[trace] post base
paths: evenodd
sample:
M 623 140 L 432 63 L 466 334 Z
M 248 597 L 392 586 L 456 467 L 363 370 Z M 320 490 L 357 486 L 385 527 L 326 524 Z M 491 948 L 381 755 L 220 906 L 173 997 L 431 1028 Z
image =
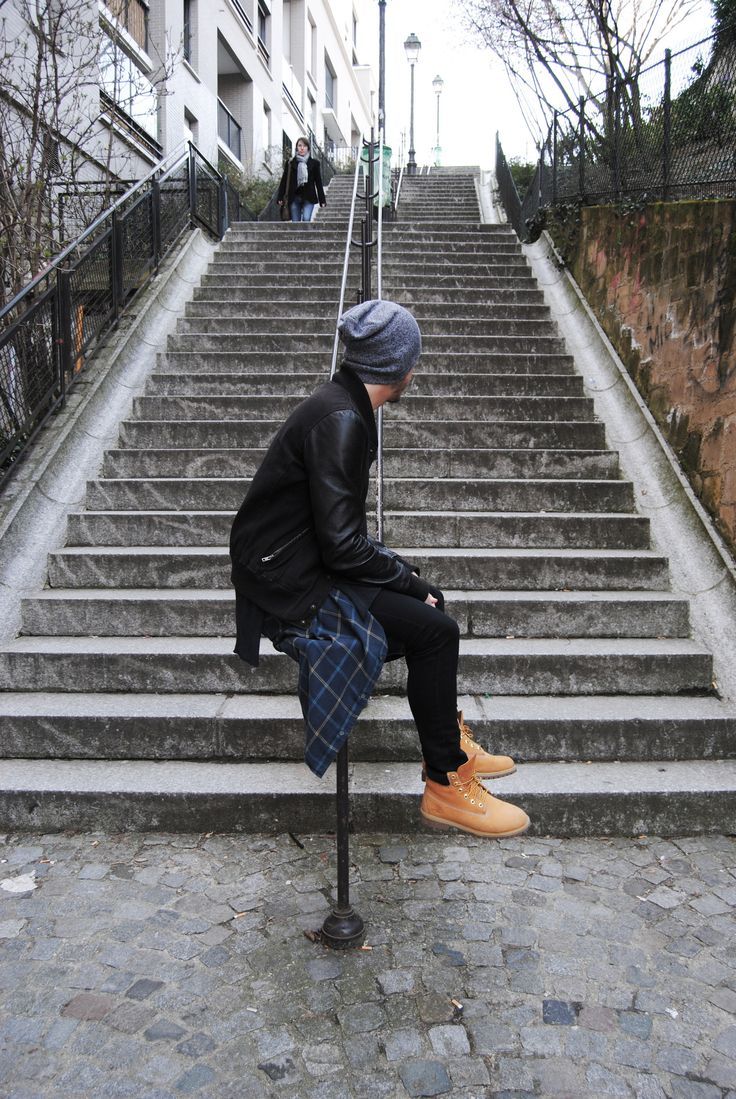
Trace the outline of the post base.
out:
M 360 946 L 365 936 L 365 925 L 360 915 L 351 908 L 339 909 L 335 908 L 323 923 L 321 935 L 323 943 L 333 949 L 342 949 Z

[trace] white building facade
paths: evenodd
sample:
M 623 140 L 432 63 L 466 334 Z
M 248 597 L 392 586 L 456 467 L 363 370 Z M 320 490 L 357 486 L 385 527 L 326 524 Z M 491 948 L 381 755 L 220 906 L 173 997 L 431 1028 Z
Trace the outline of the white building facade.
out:
M 120 83 L 119 111 L 134 123 L 121 138 L 134 146 L 140 157 L 153 163 L 190 138 L 215 166 L 222 156 L 234 166 L 255 174 L 279 174 L 285 153 L 291 153 L 297 137 L 307 133 L 327 154 L 359 145 L 361 134 L 368 135 L 377 113 L 378 5 L 371 0 L 149 0 L 108 0 L 110 8 L 99 0 L 102 24 L 121 24 L 126 39 L 119 37 L 115 47 L 125 53 L 130 67 L 138 70 L 139 87 L 132 98 L 129 93 L 136 75 Z M 156 111 L 151 111 L 151 95 L 156 96 Z

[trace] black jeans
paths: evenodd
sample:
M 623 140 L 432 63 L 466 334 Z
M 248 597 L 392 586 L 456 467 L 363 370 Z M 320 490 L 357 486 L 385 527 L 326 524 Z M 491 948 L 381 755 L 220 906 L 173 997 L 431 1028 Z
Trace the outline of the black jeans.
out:
M 457 623 L 444 612 L 444 599 L 438 589 L 431 592 L 440 601 L 433 607 L 410 596 L 383 588 L 372 601 L 370 609 L 385 631 L 390 650 L 403 649 L 408 669 L 407 695 L 411 711 L 418 731 L 428 776 L 435 781 L 447 785 L 447 772 L 456 771 L 468 758 L 460 748 L 460 738 L 457 720 L 457 673 L 459 646 L 459 629 Z

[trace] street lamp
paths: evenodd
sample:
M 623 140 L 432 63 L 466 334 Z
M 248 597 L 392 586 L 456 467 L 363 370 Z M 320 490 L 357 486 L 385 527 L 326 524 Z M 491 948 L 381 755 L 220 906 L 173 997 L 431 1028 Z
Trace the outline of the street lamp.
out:
M 412 32 L 404 42 L 405 52 L 410 65 L 411 73 L 410 125 L 410 138 L 409 157 L 407 165 L 407 175 L 416 175 L 416 168 L 414 142 L 414 67 L 417 61 L 421 47 L 421 43 L 418 37 Z
M 434 151 L 435 155 L 435 166 L 439 166 L 441 153 L 440 140 L 440 97 L 443 87 L 444 82 L 438 74 L 432 82 L 432 86 L 436 94 L 437 99 L 436 122 L 436 143 Z

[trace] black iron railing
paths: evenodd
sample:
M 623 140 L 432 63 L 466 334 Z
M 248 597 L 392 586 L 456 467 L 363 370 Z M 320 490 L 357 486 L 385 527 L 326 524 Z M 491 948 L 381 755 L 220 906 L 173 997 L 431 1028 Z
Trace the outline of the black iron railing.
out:
M 191 143 L 181 154 L 160 165 L 103 213 L 0 312 L 0 487 L 4 485 L 42 426 L 63 404 L 98 340 L 117 323 L 122 313 L 157 270 L 161 261 L 189 227 L 200 226 L 216 238 L 221 238 L 230 222 L 254 217 L 241 203 L 236 191 Z
M 717 39 L 709 38 L 673 55 L 667 50 L 663 61 L 641 72 L 635 80 L 615 80 L 603 96 L 580 100 L 575 110 L 555 113 L 531 184 L 521 203 L 514 186 L 500 180 L 509 171 L 498 142 L 496 171 L 506 213 L 522 240 L 539 224 L 538 210 L 561 203 L 594 203 L 728 197 L 736 195 L 736 57 L 731 49 L 718 49 Z

